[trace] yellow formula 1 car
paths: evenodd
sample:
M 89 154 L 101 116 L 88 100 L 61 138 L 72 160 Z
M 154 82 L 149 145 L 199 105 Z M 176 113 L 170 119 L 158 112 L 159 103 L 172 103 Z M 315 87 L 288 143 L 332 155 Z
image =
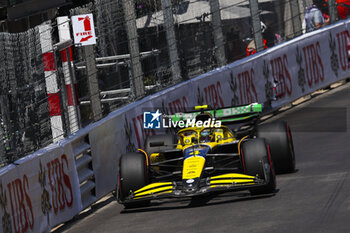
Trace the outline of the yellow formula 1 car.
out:
M 117 189 L 117 201 L 127 206 L 147 203 L 153 199 L 160 198 L 198 196 L 212 191 L 225 190 L 230 191 L 249 190 L 252 195 L 260 194 L 273 193 L 276 187 L 275 170 L 280 173 L 291 172 L 295 170 L 295 159 L 291 132 L 289 126 L 284 122 L 278 122 L 259 125 L 259 121 L 262 108 L 260 104 L 246 105 L 214 110 L 205 109 L 206 106 L 197 107 L 198 112 L 180 113 L 173 116 L 171 121 L 178 122 L 189 122 L 191 127 L 180 129 L 176 135 L 157 135 L 147 138 L 144 150 L 125 154 L 121 156 L 119 166 L 119 183 Z M 224 124 L 214 124 L 214 118 Z M 195 124 L 199 122 L 205 122 L 209 120 L 209 124 Z

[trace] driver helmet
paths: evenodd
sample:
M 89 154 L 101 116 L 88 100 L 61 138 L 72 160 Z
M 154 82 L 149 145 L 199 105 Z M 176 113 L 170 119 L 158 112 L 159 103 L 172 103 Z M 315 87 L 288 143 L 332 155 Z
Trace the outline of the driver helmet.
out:
M 200 141 L 201 143 L 206 142 L 211 142 L 212 137 L 211 133 L 209 129 L 204 129 L 206 130 L 202 130 L 200 134 Z
M 196 121 L 201 121 L 203 122 L 213 118 L 211 114 L 208 112 L 203 112 L 205 113 L 198 114 L 196 117 Z

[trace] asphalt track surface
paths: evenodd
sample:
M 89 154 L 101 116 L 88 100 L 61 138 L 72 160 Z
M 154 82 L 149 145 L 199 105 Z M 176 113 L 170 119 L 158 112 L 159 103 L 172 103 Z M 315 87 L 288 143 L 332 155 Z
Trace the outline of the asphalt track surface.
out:
M 270 233 L 326 232 L 343 233 L 350 232 L 350 132 L 349 128 L 350 116 L 350 83 L 328 92 L 281 114 L 276 117 L 288 120 L 293 132 L 294 144 L 297 162 L 297 172 L 290 174 L 277 176 L 277 191 L 275 195 L 256 197 L 252 197 L 246 192 L 213 195 L 194 201 L 184 199 L 180 200 L 155 201 L 151 207 L 134 210 L 126 210 L 111 197 L 96 207 L 81 215 L 55 232 L 72 233 L 156 233 L 178 233 L 182 232 L 187 233 L 195 232 L 202 233 L 253 233 L 257 232 Z

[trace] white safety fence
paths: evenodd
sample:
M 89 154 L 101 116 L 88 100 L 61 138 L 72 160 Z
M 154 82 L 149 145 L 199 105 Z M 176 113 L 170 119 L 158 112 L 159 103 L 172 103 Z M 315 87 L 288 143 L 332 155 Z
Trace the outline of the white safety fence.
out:
M 143 110 L 159 110 L 164 114 L 168 115 L 188 109 L 196 105 L 208 104 L 214 107 L 220 107 L 258 102 L 270 105 L 271 109 L 276 109 L 301 97 L 338 81 L 349 77 L 348 44 L 350 39 L 349 28 L 350 21 L 343 21 L 336 24 L 297 38 L 273 48 L 210 72 L 188 81 L 177 85 L 124 107 L 110 114 L 102 120 L 79 131 L 69 138 L 41 150 L 18 161 L 0 170 L 0 232 L 47 232 L 53 227 L 70 219 L 82 210 L 110 192 L 116 187 L 118 170 L 118 157 L 127 151 L 133 151 L 142 147 L 147 136 L 157 134 L 157 130 L 143 130 Z M 276 94 L 273 88 L 276 84 Z

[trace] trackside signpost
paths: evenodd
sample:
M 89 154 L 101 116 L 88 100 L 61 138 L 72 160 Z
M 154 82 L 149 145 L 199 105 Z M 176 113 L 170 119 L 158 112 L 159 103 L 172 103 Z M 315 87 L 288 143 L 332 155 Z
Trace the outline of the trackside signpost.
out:
M 74 37 L 74 43 L 83 46 L 96 44 L 96 36 L 94 26 L 93 15 L 91 14 L 83 14 L 85 15 L 80 15 L 72 16 L 72 22 Z
M 97 71 L 96 64 L 94 49 L 94 45 L 96 44 L 96 36 L 94 26 L 93 14 L 88 13 L 86 14 L 72 16 L 72 23 L 74 38 L 74 42 L 76 46 L 83 46 L 84 56 L 85 54 L 86 65 L 87 69 L 86 69 L 88 77 L 88 82 L 91 106 L 93 118 L 94 121 L 99 121 L 102 117 L 102 110 L 100 96 L 100 91 L 98 85 Z

